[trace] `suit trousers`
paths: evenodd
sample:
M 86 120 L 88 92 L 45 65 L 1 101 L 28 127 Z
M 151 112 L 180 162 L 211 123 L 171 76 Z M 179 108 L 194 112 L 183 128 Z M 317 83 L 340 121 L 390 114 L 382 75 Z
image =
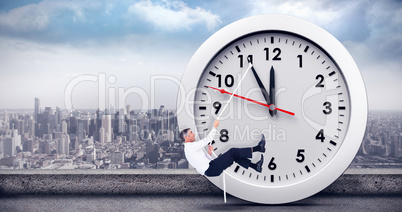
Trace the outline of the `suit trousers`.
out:
M 213 177 L 218 176 L 227 168 L 233 164 L 233 161 L 237 163 L 241 166 L 246 169 L 250 166 L 251 162 L 251 160 L 247 158 L 252 158 L 252 150 L 249 146 L 249 148 L 232 148 L 230 149 L 226 152 L 210 162 L 209 164 L 209 168 L 206 170 L 204 174 L 209 177 Z

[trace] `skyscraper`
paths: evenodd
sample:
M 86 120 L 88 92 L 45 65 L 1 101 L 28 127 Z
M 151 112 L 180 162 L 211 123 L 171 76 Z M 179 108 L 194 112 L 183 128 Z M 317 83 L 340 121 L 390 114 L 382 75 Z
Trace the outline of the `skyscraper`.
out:
M 105 131 L 103 127 L 102 126 L 99 130 L 99 137 L 98 135 L 99 139 L 100 144 L 101 143 L 105 143 Z
M 130 115 L 131 110 L 131 106 L 129 105 L 127 105 L 126 108 L 126 114 Z
M 5 139 L 3 145 L 4 156 L 14 156 L 16 153 L 17 146 L 20 150 L 22 150 L 21 139 L 21 135 L 18 134 L 18 130 L 13 129 L 11 133 L 11 137 Z
M 57 154 L 64 154 L 68 155 L 69 153 L 69 146 L 70 140 L 69 135 L 61 134 L 61 138 L 58 138 L 57 141 Z
M 126 130 L 125 117 L 125 112 L 123 108 L 121 108 L 118 113 L 118 117 L 115 117 L 119 119 L 117 121 L 118 127 L 118 132 L 120 135 L 125 134 Z
M 55 122 L 56 126 L 61 124 L 62 119 L 62 115 L 61 111 L 59 107 L 56 107 L 55 120 Z
M 11 156 L 15 155 L 15 148 L 16 150 L 15 141 L 11 138 L 7 138 L 3 141 L 3 143 L 4 141 L 3 146 L 4 157 Z
M 28 124 L 28 134 L 30 138 L 35 137 L 35 121 L 33 119 L 29 119 Z
M 63 134 L 67 134 L 68 130 L 68 127 L 66 121 L 63 120 L 61 123 L 61 131 Z
M 103 115 L 102 118 L 102 128 L 104 128 L 105 138 L 105 142 L 111 142 L 112 140 L 112 130 L 111 115 Z
M 35 98 L 34 109 L 34 119 L 37 124 L 38 121 L 38 115 L 40 112 L 40 100 L 37 98 Z

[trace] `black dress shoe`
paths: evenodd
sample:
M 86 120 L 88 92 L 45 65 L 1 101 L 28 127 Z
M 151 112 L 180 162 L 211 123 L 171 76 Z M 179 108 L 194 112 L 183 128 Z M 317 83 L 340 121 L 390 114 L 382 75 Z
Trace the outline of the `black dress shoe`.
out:
M 256 166 L 256 171 L 260 173 L 262 172 L 262 168 L 264 159 L 262 154 L 261 153 L 261 157 L 260 161 L 259 161 L 256 163 L 257 167 Z
M 265 151 L 265 145 L 266 143 L 264 135 L 262 133 L 262 137 L 261 140 L 258 144 L 257 146 L 261 147 L 260 148 L 260 152 L 264 153 Z

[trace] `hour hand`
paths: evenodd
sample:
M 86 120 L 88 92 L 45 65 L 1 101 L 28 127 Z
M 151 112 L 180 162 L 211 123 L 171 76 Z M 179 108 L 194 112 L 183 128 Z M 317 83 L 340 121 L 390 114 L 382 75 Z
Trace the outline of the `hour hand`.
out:
M 262 92 L 263 96 L 267 103 L 267 105 L 270 105 L 271 103 L 270 97 L 268 93 L 260 79 L 253 66 L 251 66 L 251 69 Z M 248 62 L 252 65 L 250 60 L 248 57 Z M 272 114 L 271 115 L 272 117 Z
M 270 73 L 270 83 L 269 88 L 271 96 L 270 95 L 271 104 L 275 105 L 276 104 L 275 101 L 275 72 L 273 66 L 271 66 Z M 269 111 L 271 115 L 272 116 L 276 115 L 277 112 L 276 109 L 274 109 Z

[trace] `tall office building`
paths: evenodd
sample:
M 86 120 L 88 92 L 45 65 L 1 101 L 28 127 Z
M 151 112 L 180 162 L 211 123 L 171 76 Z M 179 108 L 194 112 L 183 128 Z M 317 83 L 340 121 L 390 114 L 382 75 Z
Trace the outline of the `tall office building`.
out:
M 29 119 L 28 122 L 28 134 L 30 138 L 35 137 L 35 121 L 33 119 Z
M 62 113 L 59 107 L 56 107 L 55 119 L 55 123 L 56 125 L 60 125 L 62 120 Z
M 99 137 L 98 135 L 99 139 L 100 144 L 101 143 L 105 143 L 105 131 L 103 127 L 102 126 L 99 130 Z
M 33 153 L 35 151 L 33 151 L 34 149 L 33 148 L 34 146 L 32 138 L 31 140 L 28 140 L 24 142 L 23 147 L 23 151 L 25 152 L 29 152 Z
M 8 114 L 6 109 L 4 112 L 4 121 L 7 122 L 8 122 Z
M 34 119 L 37 124 L 38 122 L 38 115 L 40 112 L 40 100 L 37 98 L 35 98 L 34 109 Z
M 21 151 L 23 149 L 21 143 L 21 135 L 18 134 L 18 130 L 13 129 L 11 132 L 11 137 L 5 139 L 3 145 L 4 156 L 14 156 L 16 153 L 17 146 Z
M 14 129 L 11 132 L 11 137 L 14 141 L 15 142 L 15 146 L 16 148 L 18 147 L 22 150 L 21 136 L 18 132 L 18 130 Z
M 159 116 L 164 116 L 165 110 L 165 109 L 164 105 L 160 105 L 159 114 Z
M 105 142 L 111 142 L 112 140 L 112 128 L 111 115 L 103 115 L 102 118 L 102 128 L 104 128 L 105 138 Z
M 138 141 L 138 129 L 139 131 L 137 124 L 137 120 L 135 119 L 131 119 L 129 120 L 128 133 L 128 140 L 131 141 Z
M 125 134 L 126 130 L 126 125 L 125 120 L 124 109 L 120 109 L 119 111 L 118 118 L 118 133 L 121 134 Z
M 126 108 L 126 114 L 130 115 L 131 110 L 131 106 L 129 105 L 127 105 Z
M 77 131 L 77 137 L 79 141 L 82 141 L 84 138 L 84 123 L 83 123 L 80 121 L 79 120 Z
M 67 134 L 68 132 L 68 126 L 66 122 L 66 121 L 63 120 L 61 123 L 61 131 L 63 134 Z
M 14 156 L 16 152 L 15 140 L 14 140 L 11 138 L 7 138 L 2 142 L 4 142 L 3 145 L 3 149 L 4 157 L 10 156 Z
M 57 139 L 57 154 L 62 154 L 69 155 L 69 146 L 70 140 L 69 135 L 61 134 L 61 138 Z

